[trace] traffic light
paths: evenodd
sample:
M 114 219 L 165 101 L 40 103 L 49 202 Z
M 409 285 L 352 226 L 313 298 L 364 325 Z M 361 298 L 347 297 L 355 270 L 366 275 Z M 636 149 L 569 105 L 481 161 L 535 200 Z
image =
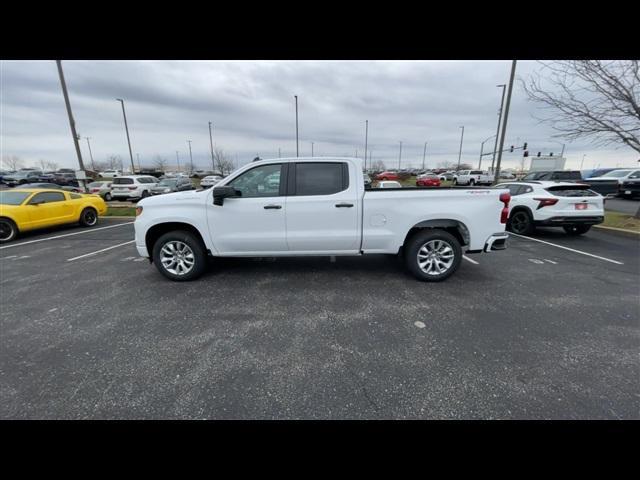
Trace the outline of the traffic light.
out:
M 526 141 L 523 146 L 523 150 L 527 150 L 527 145 L 528 145 Z
M 513 144 L 510 148 L 510 152 L 513 153 L 514 152 L 514 148 Z
M 529 152 L 526 150 L 525 149 L 523 156 L 523 157 L 527 157 L 529 156 Z

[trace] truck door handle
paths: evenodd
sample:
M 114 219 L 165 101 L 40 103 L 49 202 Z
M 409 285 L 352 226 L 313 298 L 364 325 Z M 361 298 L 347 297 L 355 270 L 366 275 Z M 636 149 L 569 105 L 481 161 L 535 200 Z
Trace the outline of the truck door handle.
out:
M 350 208 L 354 206 L 353 204 L 349 203 L 338 203 L 340 204 L 335 204 L 335 207 L 340 208 Z
M 266 205 L 262 208 L 267 209 L 280 209 L 283 207 L 280 205 Z

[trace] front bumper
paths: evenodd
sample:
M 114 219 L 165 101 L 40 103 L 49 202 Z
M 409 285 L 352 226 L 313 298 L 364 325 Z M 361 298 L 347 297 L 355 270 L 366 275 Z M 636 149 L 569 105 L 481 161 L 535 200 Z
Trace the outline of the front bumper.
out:
M 545 220 L 540 221 L 536 221 L 533 223 L 537 226 L 560 226 L 583 225 L 594 225 L 602 223 L 604 220 L 604 216 L 557 216 L 555 217 L 551 217 Z
M 493 234 L 486 240 L 485 245 L 483 251 L 486 252 L 502 250 L 506 249 L 506 242 L 508 238 L 508 232 L 499 232 Z

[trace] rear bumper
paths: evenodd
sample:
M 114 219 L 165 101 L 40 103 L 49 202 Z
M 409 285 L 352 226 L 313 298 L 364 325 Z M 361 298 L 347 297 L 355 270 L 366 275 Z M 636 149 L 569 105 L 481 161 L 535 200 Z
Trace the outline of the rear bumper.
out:
M 486 252 L 502 250 L 506 249 L 506 242 L 508 238 L 508 233 L 504 232 L 499 232 L 492 235 L 486 240 L 485 245 L 483 251 Z
M 533 223 L 537 226 L 559 226 L 582 225 L 594 225 L 602 223 L 604 220 L 604 216 L 556 216 L 540 221 L 536 221 Z

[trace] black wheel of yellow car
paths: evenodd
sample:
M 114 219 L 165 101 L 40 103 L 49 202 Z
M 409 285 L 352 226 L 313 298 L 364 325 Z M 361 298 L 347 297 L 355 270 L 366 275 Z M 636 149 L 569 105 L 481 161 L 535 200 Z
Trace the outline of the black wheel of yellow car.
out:
M 88 207 L 81 212 L 80 219 L 80 225 L 84 227 L 88 227 L 95 226 L 98 221 L 98 213 L 94 208 Z
M 3 243 L 11 241 L 17 236 L 18 232 L 17 227 L 13 221 L 7 218 L 0 218 L 0 243 Z

